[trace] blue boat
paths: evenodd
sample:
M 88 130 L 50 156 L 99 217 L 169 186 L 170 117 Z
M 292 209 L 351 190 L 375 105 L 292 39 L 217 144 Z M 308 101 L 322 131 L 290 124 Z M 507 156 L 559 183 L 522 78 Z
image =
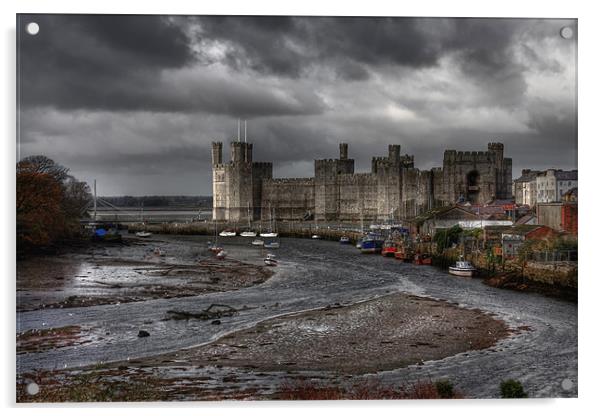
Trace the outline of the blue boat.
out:
M 380 237 L 372 235 L 370 235 L 363 239 L 361 245 L 361 249 L 360 249 L 362 253 L 380 253 L 383 247 L 384 239 Z

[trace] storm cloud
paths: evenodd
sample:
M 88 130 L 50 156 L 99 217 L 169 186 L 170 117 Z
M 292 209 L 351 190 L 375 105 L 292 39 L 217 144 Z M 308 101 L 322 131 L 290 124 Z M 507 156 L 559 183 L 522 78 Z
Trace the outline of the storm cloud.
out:
M 102 194 L 211 194 L 210 141 L 229 141 L 237 138 L 237 119 L 248 119 L 248 139 L 255 144 L 254 159 L 274 162 L 275 173 L 280 176 L 311 176 L 314 158 L 337 157 L 338 141 L 348 142 L 358 171 L 368 169 L 371 156 L 384 154 L 388 143 L 401 143 L 403 153 L 414 154 L 417 168 L 440 166 L 444 149 L 484 150 L 489 141 L 504 141 L 507 156 L 512 157 L 515 176 L 524 168 L 575 168 L 577 149 L 576 66 L 576 20 L 538 19 L 473 19 L 344 17 L 59 15 L 18 15 L 19 149 L 21 157 L 42 153 L 71 168 L 73 174 L 87 180 L 97 179 Z M 40 33 L 32 37 L 23 29 L 30 20 L 40 24 Z M 565 39 L 558 34 L 563 26 L 573 27 L 575 38 Z

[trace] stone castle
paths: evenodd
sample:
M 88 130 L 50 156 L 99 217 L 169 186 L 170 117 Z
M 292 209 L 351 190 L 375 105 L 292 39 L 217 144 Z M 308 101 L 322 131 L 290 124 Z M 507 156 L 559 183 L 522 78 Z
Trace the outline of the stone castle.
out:
M 223 159 L 223 146 L 221 142 L 212 142 L 213 198 L 213 220 L 237 223 L 270 219 L 290 221 L 313 219 L 320 221 L 358 221 L 362 218 L 367 221 L 399 220 L 410 219 L 430 209 L 463 201 L 480 204 L 496 199 L 507 199 L 512 197 L 512 159 L 504 157 L 504 145 L 500 143 L 489 143 L 487 151 L 471 152 L 448 150 L 444 151 L 443 166 L 425 170 L 414 168 L 414 156 L 400 154 L 400 145 L 390 144 L 386 157 L 372 157 L 371 173 L 354 173 L 354 160 L 348 158 L 348 146 L 345 142 L 339 145 L 340 154 L 338 159 L 315 160 L 314 178 L 273 178 L 271 162 L 253 162 L 252 154 L 253 144 L 234 140 L 230 143 L 231 157 L 227 164 Z

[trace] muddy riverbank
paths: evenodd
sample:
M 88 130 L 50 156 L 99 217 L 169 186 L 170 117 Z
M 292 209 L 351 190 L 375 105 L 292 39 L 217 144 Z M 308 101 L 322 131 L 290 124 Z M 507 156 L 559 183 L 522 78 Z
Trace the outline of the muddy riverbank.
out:
M 372 379 L 393 388 L 424 380 L 449 379 L 465 397 L 499 397 L 499 382 L 511 378 L 521 381 L 530 397 L 575 397 L 577 393 L 577 304 L 534 294 L 509 291 L 483 285 L 480 279 L 456 278 L 434 267 L 418 266 L 376 256 L 361 255 L 354 247 L 331 242 L 282 238 L 274 275 L 263 282 L 226 291 L 205 292 L 194 296 L 149 299 L 115 304 L 96 304 L 72 308 L 39 308 L 17 312 L 17 333 L 23 348 L 17 359 L 17 384 L 20 390 L 33 381 L 39 384 L 40 396 L 20 396 L 19 401 L 59 400 L 193 400 L 277 397 L 282 385 L 300 379 L 327 385 L 347 385 Z M 207 250 L 207 236 L 156 236 L 142 245 L 103 248 L 86 254 L 105 272 L 114 267 L 156 267 L 164 272 L 166 265 L 191 266 L 212 258 Z M 249 239 L 236 237 L 219 241 L 229 251 L 229 260 L 260 267 L 266 251 L 251 245 Z M 170 310 L 198 313 L 213 304 L 227 304 L 238 312 L 219 319 L 219 325 L 212 319 L 170 319 Z M 142 259 L 149 247 L 159 246 L 167 255 L 161 259 Z M 83 274 L 67 267 L 61 276 L 70 281 Z M 138 337 L 141 329 L 151 336 Z M 164 280 L 178 277 L 159 276 Z M 381 353 L 374 359 L 373 350 Z
M 221 381 L 231 386 L 238 385 L 238 397 L 258 399 L 279 397 L 277 392 L 245 389 L 249 381 L 240 377 L 240 370 L 252 369 L 258 379 L 266 372 L 273 374 L 289 374 L 289 380 L 298 380 L 296 373 L 308 371 L 328 379 L 330 385 L 339 385 L 346 377 L 395 369 L 439 359 L 472 350 L 486 349 L 511 333 L 504 322 L 478 310 L 465 309 L 443 301 L 401 294 L 396 294 L 347 306 L 336 304 L 319 309 L 270 319 L 248 329 L 229 334 L 210 344 L 146 358 L 110 363 L 99 368 L 94 366 L 77 371 L 59 371 L 25 376 L 51 386 L 52 390 L 45 393 L 50 397 L 63 397 L 66 401 L 70 396 L 69 387 L 80 393 L 84 391 L 79 381 L 92 377 L 99 386 L 109 386 L 114 379 L 126 381 L 129 386 L 144 383 L 146 397 L 136 397 L 140 400 L 172 400 L 181 398 L 181 392 L 174 388 L 178 385 L 202 385 L 213 378 L 206 374 L 210 368 L 237 370 L 239 375 L 222 376 Z M 215 386 L 189 394 L 186 400 L 213 399 L 217 391 Z M 174 367 L 178 369 L 197 369 L 184 376 L 173 374 Z M 138 369 L 145 369 L 144 378 Z
M 265 282 L 273 273 L 269 268 L 232 259 L 219 260 L 200 250 L 197 256 L 189 259 L 179 259 L 173 249 L 160 256 L 154 254 L 154 247 L 165 247 L 166 243 L 150 242 L 133 238 L 128 255 L 120 256 L 127 246 L 115 245 L 92 245 L 72 253 L 50 256 L 35 256 L 19 262 L 17 266 L 17 310 L 22 311 L 51 308 L 73 308 L 147 301 L 153 299 L 164 299 L 195 296 L 205 293 L 235 290 Z

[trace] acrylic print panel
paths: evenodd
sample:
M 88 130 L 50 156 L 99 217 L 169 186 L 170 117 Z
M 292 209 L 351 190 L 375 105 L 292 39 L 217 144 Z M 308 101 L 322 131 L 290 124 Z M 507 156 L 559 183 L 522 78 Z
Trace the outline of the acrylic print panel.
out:
M 18 100 L 17 227 L 17 398 L 18 402 L 358 399 L 424 399 L 577 396 L 577 187 L 576 81 L 577 21 L 573 19 L 294 17 L 21 14 L 17 16 Z

